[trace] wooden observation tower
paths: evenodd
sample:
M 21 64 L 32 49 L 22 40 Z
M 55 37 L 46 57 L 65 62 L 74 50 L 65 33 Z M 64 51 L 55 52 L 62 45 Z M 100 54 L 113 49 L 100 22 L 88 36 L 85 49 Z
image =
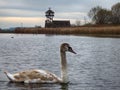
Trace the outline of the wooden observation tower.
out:
M 52 9 L 50 7 L 49 10 L 48 9 L 45 13 L 46 18 L 45 23 L 45 27 L 47 23 L 48 24 L 52 23 L 54 15 L 54 11 L 50 10 Z

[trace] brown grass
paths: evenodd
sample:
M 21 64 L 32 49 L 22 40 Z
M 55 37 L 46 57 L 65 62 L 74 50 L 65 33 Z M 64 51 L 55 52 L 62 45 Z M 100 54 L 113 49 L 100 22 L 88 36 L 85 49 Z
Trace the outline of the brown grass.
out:
M 95 27 L 87 26 L 89 27 L 85 26 L 87 27 L 77 27 L 63 28 L 17 28 L 15 31 L 15 33 L 19 33 L 32 34 L 65 34 L 69 35 L 70 34 L 77 35 L 88 34 L 103 35 L 120 35 L 120 26 L 103 26 Z

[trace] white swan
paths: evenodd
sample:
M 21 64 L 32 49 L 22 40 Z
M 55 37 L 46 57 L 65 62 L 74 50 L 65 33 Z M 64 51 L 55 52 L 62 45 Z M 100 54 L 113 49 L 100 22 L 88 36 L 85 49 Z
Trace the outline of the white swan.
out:
M 67 66 L 66 55 L 66 51 L 72 52 L 72 53 L 76 54 L 73 50 L 68 43 L 63 43 L 60 48 L 61 60 L 61 78 L 58 77 L 54 74 L 48 71 L 42 70 L 37 70 L 39 69 L 34 70 L 30 70 L 19 72 L 15 74 L 11 74 L 7 72 L 4 72 L 7 76 L 10 81 L 14 82 L 18 82 L 31 83 L 68 83 L 68 79 Z

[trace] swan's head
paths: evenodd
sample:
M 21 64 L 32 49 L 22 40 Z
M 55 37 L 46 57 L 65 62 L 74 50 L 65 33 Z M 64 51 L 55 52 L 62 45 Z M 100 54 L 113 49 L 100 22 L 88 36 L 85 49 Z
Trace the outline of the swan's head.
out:
M 71 52 L 75 54 L 76 54 L 76 53 L 68 43 L 64 43 L 62 44 L 61 45 L 61 52 L 68 52 L 66 51 Z

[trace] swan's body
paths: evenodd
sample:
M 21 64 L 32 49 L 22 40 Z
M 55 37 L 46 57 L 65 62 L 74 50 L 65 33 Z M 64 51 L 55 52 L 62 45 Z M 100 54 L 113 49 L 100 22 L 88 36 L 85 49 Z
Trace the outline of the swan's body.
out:
M 12 74 L 5 72 L 10 81 L 17 82 L 32 83 L 55 83 L 60 82 L 58 83 L 62 82 L 62 80 L 54 74 L 44 70 L 39 70 L 35 69 L 37 70 L 32 70 L 24 71 L 14 74 Z
M 54 74 L 48 71 L 42 70 L 36 70 L 38 69 L 33 70 L 29 70 L 20 72 L 15 74 L 11 74 L 7 72 L 5 72 L 5 73 L 10 81 L 14 82 L 18 82 L 31 83 L 68 83 L 68 79 L 67 68 L 66 53 L 66 51 L 68 51 L 74 53 L 75 53 L 69 45 L 70 44 L 64 43 L 61 45 L 60 51 L 61 55 L 61 78 L 58 77 Z

